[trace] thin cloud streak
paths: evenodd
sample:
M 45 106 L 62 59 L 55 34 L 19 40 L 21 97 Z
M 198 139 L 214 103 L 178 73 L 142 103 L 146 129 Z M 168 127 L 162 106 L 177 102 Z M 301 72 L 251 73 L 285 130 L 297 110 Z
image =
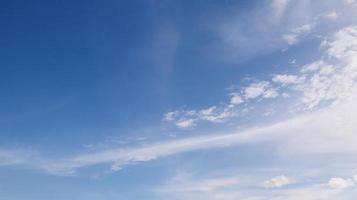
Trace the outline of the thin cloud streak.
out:
M 53 161 L 41 158 L 33 159 L 22 158 L 22 154 L 13 154 L 7 158 L 7 163 L 1 162 L 1 165 L 22 165 L 56 174 L 69 174 L 80 168 L 102 164 L 110 164 L 112 170 L 118 170 L 127 165 L 145 162 L 180 153 L 198 150 L 216 148 L 222 148 L 228 146 L 237 146 L 245 144 L 256 144 L 260 142 L 277 142 L 281 154 L 290 153 L 322 153 L 345 152 L 357 152 L 356 138 L 353 134 L 356 130 L 351 126 L 343 126 L 340 121 L 343 120 L 345 124 L 357 123 L 357 117 L 350 114 L 352 108 L 356 110 L 355 102 L 356 98 L 352 98 L 350 102 L 314 113 L 304 115 L 268 126 L 230 134 L 219 134 L 207 136 L 194 137 L 169 141 L 140 147 L 112 149 L 96 153 L 89 153 Z M 349 106 L 352 101 L 354 107 Z M 304 147 L 298 144 L 305 143 Z M 329 123 L 329 128 L 324 126 Z M 345 121 L 348 117 L 350 121 Z M 19 160 L 22 162 L 13 162 Z

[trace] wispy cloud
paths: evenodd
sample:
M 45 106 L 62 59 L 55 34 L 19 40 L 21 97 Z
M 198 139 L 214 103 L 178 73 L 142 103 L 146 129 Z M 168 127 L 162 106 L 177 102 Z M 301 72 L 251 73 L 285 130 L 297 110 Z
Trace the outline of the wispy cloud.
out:
M 241 111 L 256 100 L 280 98 L 285 98 L 293 95 L 298 101 L 297 105 L 287 105 L 297 110 L 311 110 L 323 105 L 328 105 L 334 102 L 335 103 L 344 99 L 351 94 L 352 89 L 356 86 L 356 70 L 355 51 L 353 50 L 357 45 L 357 27 L 351 26 L 337 32 L 322 42 L 323 53 L 323 57 L 313 62 L 301 66 L 300 72 L 293 74 L 276 74 L 269 80 L 254 82 L 231 93 L 229 102 L 212 106 L 199 110 L 179 110 L 166 113 L 164 119 L 175 124 L 180 128 L 184 128 L 196 126 L 200 121 L 205 121 L 217 123 L 226 122 L 233 118 L 241 116 Z M 263 104 L 264 100 L 259 103 Z M 292 109 L 288 107 L 287 110 Z
M 322 111 L 304 115 L 299 117 L 271 125 L 236 133 L 227 134 L 227 133 L 173 140 L 165 142 L 138 147 L 111 149 L 100 152 L 84 154 L 68 158 L 52 160 L 40 159 L 24 159 L 21 154 L 7 154 L 12 157 L 6 159 L 12 162 L 2 162 L 2 164 L 21 165 L 45 170 L 54 173 L 68 173 L 80 168 L 101 164 L 107 164 L 111 165 L 113 170 L 117 170 L 127 165 L 145 162 L 180 153 L 198 150 L 214 148 L 221 148 L 233 145 L 251 144 L 259 142 L 273 142 L 278 144 L 281 154 L 304 154 L 344 152 L 357 152 L 356 139 L 354 134 L 356 130 L 355 126 L 357 117 L 351 116 L 356 108 L 355 103 L 355 97 L 349 102 Z M 329 123 L 328 127 L 324 126 Z M 304 146 L 300 145 L 304 142 Z
M 30 153 L 26 151 L 9 151 L 1 150 L 0 155 L 0 165 L 19 165 L 46 171 L 52 173 L 58 173 L 69 174 L 80 168 L 101 164 L 109 164 L 112 170 L 118 170 L 127 165 L 140 163 L 184 152 L 213 148 L 220 148 L 231 145 L 254 144 L 261 142 L 274 142 L 277 146 L 280 154 L 303 154 L 357 152 L 357 138 L 355 134 L 357 130 L 356 103 L 357 96 L 356 85 L 357 72 L 356 65 L 357 27 L 351 26 L 341 30 L 324 41 L 323 45 L 326 49 L 327 59 L 323 58 L 308 65 L 303 66 L 300 74 L 274 76 L 272 82 L 264 82 L 246 87 L 237 93 L 245 103 L 249 100 L 260 97 L 266 98 L 266 92 L 270 90 L 276 90 L 287 87 L 293 91 L 302 92 L 299 97 L 302 108 L 311 109 L 328 102 L 327 106 L 300 114 L 292 118 L 256 128 L 251 128 L 244 131 L 234 131 L 230 133 L 223 133 L 179 139 L 144 145 L 110 149 L 98 152 L 80 154 L 76 156 L 55 159 L 48 159 L 37 153 Z M 168 113 L 164 116 L 165 120 L 171 121 L 177 119 L 176 123 L 180 122 L 182 127 L 189 127 L 201 120 L 216 122 L 221 122 L 235 115 L 234 110 L 237 105 L 232 106 L 232 100 L 220 107 L 214 106 L 201 110 L 175 111 Z M 246 92 L 250 87 L 255 87 L 254 92 Z M 278 86 L 271 84 L 274 82 L 280 82 Z M 302 77 L 304 77 L 303 83 L 299 81 Z
M 269 82 L 265 81 L 261 81 L 263 82 L 255 83 L 254 83 L 245 88 L 244 87 L 243 94 L 246 99 L 254 99 L 259 97 L 268 98 L 274 98 L 278 96 L 279 95 L 277 91 L 271 86 Z
M 278 176 L 271 178 L 272 179 L 266 181 L 262 183 L 262 186 L 265 188 L 278 188 L 291 184 L 292 182 L 291 178 L 286 177 L 285 175 L 280 175 L 282 176 Z
M 296 1 L 288 0 L 268 0 L 255 6 L 252 12 L 237 13 L 236 10 L 226 13 L 222 19 L 215 23 L 210 24 L 220 43 L 212 49 L 218 49 L 214 52 L 209 52 L 222 60 L 232 62 L 239 62 L 243 59 L 249 59 L 257 55 L 266 54 L 290 48 L 290 46 L 299 44 L 309 39 L 315 39 L 325 35 L 347 25 L 353 25 L 357 16 L 354 10 L 355 5 L 355 1 L 350 0 L 340 1 L 335 0 L 327 1 L 323 1 L 319 0 L 315 1 L 307 0 Z
M 305 24 L 298 27 L 293 28 L 287 31 L 289 32 L 285 34 L 281 37 L 288 43 L 286 44 L 292 45 L 297 43 L 299 39 L 300 38 L 309 33 L 313 30 L 316 25 L 313 23 L 311 24 Z

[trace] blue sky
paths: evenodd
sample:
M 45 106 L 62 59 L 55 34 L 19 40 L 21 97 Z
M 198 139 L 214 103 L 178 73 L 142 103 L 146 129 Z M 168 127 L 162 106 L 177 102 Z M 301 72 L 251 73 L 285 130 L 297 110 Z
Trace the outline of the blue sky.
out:
M 0 7 L 0 90 L 0 200 L 34 200 L 57 199 L 79 200 L 136 199 L 194 200 L 199 199 L 218 200 L 292 200 L 351 199 L 357 194 L 357 135 L 357 13 L 357 0 L 329 0 L 199 1 L 109 1 L 3 1 Z

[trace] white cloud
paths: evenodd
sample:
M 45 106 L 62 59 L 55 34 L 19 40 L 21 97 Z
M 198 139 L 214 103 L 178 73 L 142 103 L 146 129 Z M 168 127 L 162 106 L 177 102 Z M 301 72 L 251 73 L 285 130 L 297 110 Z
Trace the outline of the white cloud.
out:
M 326 55 L 314 62 L 305 65 L 301 67 L 300 74 L 283 75 L 279 74 L 274 76 L 272 80 L 273 82 L 281 84 L 281 86 L 290 86 L 286 88 L 303 93 L 300 97 L 303 108 L 301 109 L 312 109 L 324 104 L 328 104 L 332 102 L 337 102 L 349 96 L 352 88 L 356 87 L 357 69 L 357 26 L 349 26 L 328 37 L 321 45 L 324 51 L 323 53 Z
M 243 94 L 246 99 L 253 99 L 261 96 L 265 98 L 274 98 L 278 96 L 278 92 L 273 88 L 272 87 L 269 82 L 265 81 L 261 81 L 263 82 L 255 83 L 254 83 L 250 85 L 244 89 Z
M 334 59 L 334 65 L 328 64 L 325 60 L 320 60 L 308 65 L 304 66 L 301 71 L 302 73 L 313 72 L 313 74 L 309 74 L 304 83 L 299 85 L 299 89 L 304 92 L 303 101 L 311 108 L 315 107 L 322 102 L 331 100 L 332 101 L 339 101 L 350 95 L 352 88 L 356 87 L 357 69 L 357 49 L 356 51 L 357 43 L 357 26 L 351 26 L 343 29 L 339 31 L 323 43 L 323 47 L 325 47 L 330 59 Z
M 200 119 L 212 122 L 223 122 L 228 119 L 234 116 L 235 115 L 230 109 L 228 106 L 223 108 L 220 109 L 222 110 L 217 110 L 219 109 L 215 106 L 213 106 L 207 109 L 204 109 L 199 112 L 199 117 Z
M 275 97 L 279 96 L 279 94 L 276 89 L 270 88 L 266 90 L 263 95 L 264 98 L 277 98 Z
M 353 183 L 351 179 L 335 178 L 331 178 L 328 183 L 329 187 L 333 189 L 343 189 L 353 186 Z
M 273 179 L 268 180 L 261 184 L 265 188 L 278 188 L 288 185 L 292 183 L 292 180 L 289 178 L 283 175 L 275 177 L 271 178 Z
M 282 36 L 283 40 L 284 40 L 288 43 L 286 44 L 292 45 L 297 43 L 298 41 L 297 36 L 294 34 L 286 34 Z
M 277 89 L 272 86 L 270 82 L 266 81 L 261 81 L 263 82 L 253 83 L 243 89 L 241 93 L 235 92 L 230 93 L 230 99 L 228 103 L 217 105 L 219 106 L 212 106 L 197 111 L 195 110 L 187 110 L 189 111 L 181 110 L 174 111 L 164 114 L 163 121 L 171 122 L 179 128 L 184 129 L 193 127 L 197 125 L 197 123 L 204 121 L 215 123 L 221 123 L 229 121 L 232 118 L 239 116 L 239 112 L 236 108 L 236 106 L 245 102 L 249 103 L 249 101 L 259 97 L 264 98 L 275 98 L 279 96 Z M 240 110 L 242 114 L 245 110 Z
M 276 74 L 278 75 L 275 75 L 272 79 L 273 82 L 276 82 L 281 83 L 285 85 L 290 84 L 295 84 L 299 82 L 300 80 L 298 76 L 294 75 Z
M 282 36 L 283 40 L 284 40 L 290 45 L 296 44 L 298 42 L 299 38 L 309 33 L 315 28 L 316 24 L 314 23 L 309 23 L 311 24 L 306 24 L 290 29 L 287 34 L 285 34 Z
M 253 84 L 246 88 L 245 87 L 244 93 L 244 97 L 248 99 L 252 98 L 256 98 L 260 96 L 264 93 L 265 89 L 265 88 L 267 84 L 262 83 L 260 84 Z
M 236 93 L 231 93 L 231 97 L 230 102 L 231 105 L 238 105 L 244 102 L 244 101 L 240 95 Z
M 330 56 L 345 60 L 351 62 L 356 60 L 356 54 L 357 38 L 356 40 L 357 34 L 357 26 L 350 26 L 345 28 L 344 28 L 339 31 L 333 35 L 330 40 L 324 41 L 326 42 L 322 45 L 327 47 L 328 49 L 327 51 Z
M 176 126 L 183 129 L 194 127 L 196 125 L 194 120 L 192 119 L 183 119 L 185 120 L 180 120 L 176 122 Z
M 216 110 L 216 106 L 212 106 L 212 107 L 205 109 L 201 110 L 200 113 L 202 116 L 208 116 L 212 115 L 215 110 Z
M 172 111 L 164 114 L 163 119 L 163 121 L 170 122 L 171 122 L 177 127 L 181 129 L 187 129 L 196 126 L 197 116 L 196 118 L 197 112 L 194 110 L 183 111 L 181 110 L 175 110 L 177 111 Z
M 173 121 L 178 115 L 179 114 L 178 111 L 171 111 L 173 112 L 169 112 L 164 115 L 164 120 L 167 121 Z
M 204 121 L 215 123 L 221 123 L 225 122 L 234 117 L 238 115 L 238 113 L 234 107 L 244 102 L 244 101 L 240 95 L 236 93 L 231 93 L 230 96 L 231 96 L 229 104 L 222 104 L 218 106 L 213 106 L 196 111 L 197 110 L 187 110 L 189 111 L 181 110 L 174 111 L 164 114 L 163 121 L 174 123 L 176 127 L 183 129 L 191 128 L 197 125 L 197 123 Z M 266 91 L 265 96 L 272 95 L 277 95 L 273 93 L 270 95 L 269 91 Z
M 313 30 L 313 28 L 317 25 L 314 23 L 308 23 L 310 24 L 305 24 L 295 28 L 291 29 L 291 32 L 295 34 L 300 35 L 306 33 L 307 33 Z
M 303 66 L 302 67 L 301 72 L 304 73 L 310 72 L 314 72 L 320 69 L 321 67 L 326 65 L 326 64 L 323 60 L 319 60 L 305 65 Z

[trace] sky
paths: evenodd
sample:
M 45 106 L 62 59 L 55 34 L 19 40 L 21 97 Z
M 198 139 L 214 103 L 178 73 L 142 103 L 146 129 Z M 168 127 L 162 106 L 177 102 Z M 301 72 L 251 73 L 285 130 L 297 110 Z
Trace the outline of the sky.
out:
M 135 200 L 195 200 L 199 199 L 216 200 L 350 200 L 357 195 L 357 55 L 357 1 L 353 0 L 196 0 L 190 1 L 152 0 L 118 1 L 77 0 L 36 1 L 6 0 L 0 3 L 0 200 L 40 200 L 55 199 L 78 200 L 105 200 L 112 199 Z

